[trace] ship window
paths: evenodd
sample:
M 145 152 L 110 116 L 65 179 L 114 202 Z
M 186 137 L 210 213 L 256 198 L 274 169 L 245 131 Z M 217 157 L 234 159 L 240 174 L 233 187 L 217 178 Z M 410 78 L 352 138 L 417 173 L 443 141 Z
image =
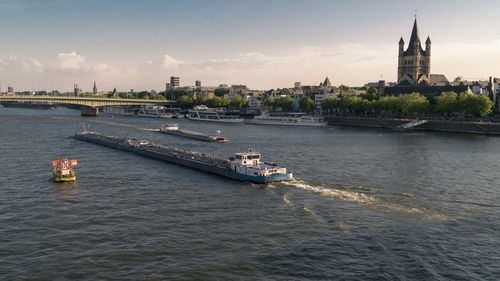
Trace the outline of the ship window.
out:
M 236 159 L 240 159 L 241 161 L 242 157 L 241 155 L 240 155 L 236 155 Z

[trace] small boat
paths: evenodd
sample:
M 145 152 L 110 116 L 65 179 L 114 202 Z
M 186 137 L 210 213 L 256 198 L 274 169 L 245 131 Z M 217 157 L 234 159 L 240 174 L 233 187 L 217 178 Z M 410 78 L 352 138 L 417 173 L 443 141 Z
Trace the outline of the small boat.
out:
M 178 124 L 174 124 L 170 123 L 168 124 L 166 124 L 160 128 L 160 132 L 164 132 L 165 133 L 168 131 L 177 130 L 179 129 Z
M 68 160 L 67 158 L 63 158 L 60 160 L 54 160 L 53 163 L 54 168 L 53 169 L 53 180 L 56 182 L 69 182 L 74 181 L 76 180 L 76 176 L 72 166 L 77 166 L 77 160 Z

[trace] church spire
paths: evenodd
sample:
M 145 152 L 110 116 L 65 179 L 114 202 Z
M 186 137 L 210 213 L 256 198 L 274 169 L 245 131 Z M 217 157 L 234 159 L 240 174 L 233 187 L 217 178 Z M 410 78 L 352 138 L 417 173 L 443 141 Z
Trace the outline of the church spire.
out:
M 417 21 L 416 17 L 415 19 L 410 39 L 409 43 L 408 48 L 405 53 L 406 54 L 410 55 L 411 54 L 415 55 L 419 53 L 423 54 L 423 48 L 422 50 L 419 34 L 417 22 Z
M 411 35 L 409 43 L 410 45 L 418 42 L 419 46 L 420 45 L 420 41 L 418 29 L 417 23 L 417 19 L 415 17 L 415 19 Z

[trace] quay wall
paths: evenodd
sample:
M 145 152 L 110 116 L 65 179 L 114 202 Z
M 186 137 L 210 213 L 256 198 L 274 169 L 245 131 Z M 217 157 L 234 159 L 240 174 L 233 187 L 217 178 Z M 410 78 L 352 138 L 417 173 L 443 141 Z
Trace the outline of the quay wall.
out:
M 425 131 L 436 131 L 449 132 L 468 133 L 481 134 L 500 135 L 500 123 L 492 122 L 453 121 L 444 120 L 427 120 L 429 122 L 412 128 L 412 130 Z M 363 117 L 327 117 L 328 125 L 345 126 L 371 127 L 376 128 L 383 128 L 394 129 L 398 126 L 407 123 L 411 121 L 411 119 L 391 119 L 385 118 Z

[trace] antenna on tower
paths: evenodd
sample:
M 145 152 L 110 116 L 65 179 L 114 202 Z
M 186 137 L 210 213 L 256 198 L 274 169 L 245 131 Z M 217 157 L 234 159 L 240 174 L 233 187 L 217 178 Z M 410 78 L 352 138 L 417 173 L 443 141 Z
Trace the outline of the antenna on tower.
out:
M 416 20 L 417 18 L 417 11 L 419 10 L 415 9 L 415 13 L 414 16 Z

